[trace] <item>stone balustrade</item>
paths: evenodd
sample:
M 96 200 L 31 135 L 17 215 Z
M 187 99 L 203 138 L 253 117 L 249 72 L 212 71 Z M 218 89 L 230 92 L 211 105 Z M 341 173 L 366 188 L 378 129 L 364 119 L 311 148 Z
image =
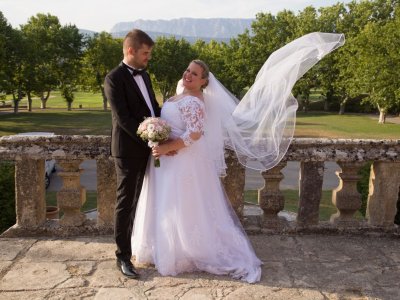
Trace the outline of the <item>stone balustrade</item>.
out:
M 247 215 L 243 213 L 244 197 L 245 170 L 237 161 L 231 151 L 226 152 L 228 175 L 222 180 L 233 207 L 248 232 L 296 232 L 311 231 L 358 232 L 381 231 L 399 233 L 399 229 L 394 223 L 399 197 L 400 175 L 400 140 L 294 139 L 282 161 L 273 168 L 261 173 L 266 185 L 258 193 L 259 206 L 263 213 L 259 215 Z M 0 160 L 15 160 L 16 188 L 16 224 L 3 234 L 3 236 L 50 235 L 62 236 L 112 233 L 113 227 L 116 176 L 114 170 L 113 160 L 109 156 L 110 136 L 6 136 L 0 138 Z M 300 171 L 299 206 L 296 221 L 289 221 L 277 215 L 284 209 L 285 197 L 278 186 L 283 177 L 281 171 L 288 161 L 300 161 Z M 59 174 L 63 182 L 63 186 L 57 193 L 58 208 L 64 213 L 60 220 L 46 220 L 46 212 L 44 177 L 44 163 L 46 159 L 55 159 L 62 170 Z M 97 163 L 97 220 L 89 220 L 80 210 L 86 198 L 85 187 L 80 186 L 81 162 L 88 159 L 95 159 Z M 337 213 L 333 214 L 329 222 L 320 222 L 319 216 L 325 161 L 336 161 L 342 169 L 337 174 L 340 180 L 339 186 L 332 192 L 332 203 L 337 207 Z M 367 162 L 372 162 L 366 220 L 361 220 L 354 217 L 361 204 L 361 196 L 357 190 L 358 171 Z

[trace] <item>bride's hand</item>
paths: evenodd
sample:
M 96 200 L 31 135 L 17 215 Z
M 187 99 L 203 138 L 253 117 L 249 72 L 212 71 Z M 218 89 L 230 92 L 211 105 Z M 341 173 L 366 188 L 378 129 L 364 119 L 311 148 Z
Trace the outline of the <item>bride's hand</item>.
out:
M 177 154 L 178 152 L 175 150 L 171 151 L 169 151 L 169 152 L 165 154 L 168 156 L 173 156 Z
M 157 158 L 170 152 L 166 144 L 159 144 L 159 145 L 152 147 L 152 155 L 156 158 Z

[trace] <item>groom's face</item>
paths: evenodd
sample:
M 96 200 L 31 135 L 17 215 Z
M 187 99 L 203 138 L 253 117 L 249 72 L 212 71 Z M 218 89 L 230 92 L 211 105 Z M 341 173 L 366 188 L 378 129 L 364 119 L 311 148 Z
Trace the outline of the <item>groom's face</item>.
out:
M 148 62 L 151 58 L 152 47 L 150 47 L 146 44 L 142 44 L 142 46 L 138 49 L 130 48 L 131 50 L 131 60 L 130 64 L 134 67 L 138 69 L 142 69 L 147 67 L 148 63 Z

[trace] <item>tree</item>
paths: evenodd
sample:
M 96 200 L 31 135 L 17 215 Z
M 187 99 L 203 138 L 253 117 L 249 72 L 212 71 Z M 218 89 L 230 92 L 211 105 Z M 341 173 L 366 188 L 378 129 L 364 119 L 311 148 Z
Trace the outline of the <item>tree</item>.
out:
M 226 86 L 229 81 L 226 65 L 226 59 L 228 55 L 228 47 L 226 43 L 222 42 L 220 43 L 213 40 L 206 44 L 203 40 L 198 40 L 192 47 L 196 53 L 198 58 L 202 60 L 209 66 L 210 70 L 218 79 L 220 81 Z
M 398 101 L 399 55 L 398 51 L 399 43 L 398 19 L 399 11 L 399 5 L 394 1 L 375 0 L 377 1 L 355 3 L 353 2 L 349 4 L 349 12 L 344 15 L 344 27 L 350 29 L 347 33 L 347 41 L 345 47 L 341 51 L 338 61 L 340 73 L 339 74 L 340 79 L 337 88 L 344 96 L 344 102 L 351 98 L 356 98 L 363 99 L 362 103 L 370 103 L 377 107 L 380 113 L 379 123 L 384 123 L 386 114 L 389 109 L 397 105 Z
M 374 54 L 369 45 L 362 44 L 368 40 L 360 36 L 367 26 L 382 26 L 387 22 L 393 18 L 395 9 L 398 4 L 398 0 L 376 0 L 374 1 L 363 1 L 359 2 L 353 1 L 347 4 L 347 10 L 341 15 L 341 31 L 345 33 L 346 37 L 346 44 L 337 51 L 338 80 L 334 82 L 336 92 L 340 95 L 340 113 L 343 113 L 346 103 L 351 99 L 364 99 L 369 96 L 369 92 L 365 89 L 364 78 L 366 74 L 362 73 L 363 69 L 360 64 L 361 60 L 373 58 Z M 364 53 L 363 58 L 359 57 L 360 52 Z M 364 100 L 363 103 L 370 102 L 372 101 Z M 364 48 L 369 48 L 366 53 Z
M 328 110 L 330 105 L 339 98 L 338 92 L 336 90 L 336 86 L 338 86 L 339 74 L 338 58 L 342 55 L 342 47 L 332 53 L 331 53 L 320 62 L 318 64 L 315 68 L 318 73 L 319 86 L 321 89 L 321 93 L 325 100 L 324 110 Z M 319 31 L 324 32 L 346 33 L 346 29 L 343 23 L 343 18 L 346 11 L 344 4 L 338 3 L 332 6 L 320 8 L 319 11 L 319 16 L 317 20 Z
M 308 33 L 314 32 L 320 30 L 320 26 L 317 12 L 315 8 L 311 6 L 308 6 L 302 11 L 298 13 L 295 31 L 295 37 L 299 37 Z
M 61 28 L 59 34 L 59 39 L 58 43 L 59 47 L 58 58 L 57 78 L 58 78 L 62 96 L 63 96 L 67 103 L 68 110 L 71 110 L 73 99 L 74 101 L 74 92 L 79 81 L 79 77 L 81 70 L 81 61 L 83 41 L 78 29 L 77 29 L 75 25 L 68 25 Z
M 246 32 L 240 35 L 235 39 L 231 39 L 229 43 L 225 49 L 226 54 L 225 61 L 225 68 L 226 79 L 222 82 L 228 90 L 239 98 L 241 97 L 244 92 L 246 88 L 250 87 L 254 80 L 253 73 L 254 73 L 253 68 L 254 64 L 252 60 L 253 55 L 251 53 L 251 39 L 250 34 L 247 30 Z
M 83 55 L 82 65 L 83 65 L 81 76 L 81 81 L 85 87 L 94 92 L 101 92 L 103 100 L 103 106 L 104 110 L 107 110 L 107 99 L 104 92 L 104 79 L 108 72 L 109 72 L 121 62 L 123 57 L 122 50 L 122 41 L 119 39 L 114 39 L 109 33 L 101 32 L 88 39 L 86 42 L 86 50 Z
M 155 42 L 155 46 L 152 53 L 152 60 L 150 61 L 149 70 L 153 76 L 155 86 L 160 92 L 164 101 L 175 94 L 176 84 L 191 61 L 196 58 L 196 54 L 189 43 L 183 39 L 178 40 L 174 37 L 158 37 Z
M 57 71 L 59 60 L 59 45 L 58 45 L 61 26 L 57 17 L 49 14 L 38 14 L 29 19 L 27 24 L 23 25 L 21 29 L 28 45 L 29 45 L 27 59 L 26 64 L 23 69 L 24 77 L 28 81 L 25 87 L 28 98 L 28 110 L 32 111 L 32 93 L 39 95 L 41 102 L 41 108 L 45 110 L 47 101 L 49 98 L 51 90 L 55 88 L 58 84 L 57 75 Z
M 0 66 L 1 64 L 0 73 L 0 94 L 6 95 L 7 94 L 12 94 L 14 105 L 14 113 L 18 113 L 19 103 L 23 96 L 23 78 L 21 75 L 21 66 L 24 60 L 25 44 L 20 31 L 11 27 L 3 16 L 3 15 L 0 11 Z
M 7 41 L 11 27 L 3 15 L 1 11 L 0 12 L 0 67 L 1 65 L 0 72 L 0 92 L 4 93 L 6 88 L 5 85 L 7 76 L 6 74 L 7 56 L 6 58 L 7 52 Z
M 358 87 L 360 93 L 364 92 L 368 94 L 364 101 L 374 104 L 378 108 L 380 115 L 378 123 L 385 123 L 386 115 L 389 109 L 400 104 L 400 55 L 399 51 L 400 47 L 400 17 L 398 13 L 396 19 L 381 26 L 377 23 L 369 23 L 356 39 L 356 43 L 359 49 L 358 54 L 353 65 L 357 65 L 356 70 L 358 72 L 360 79 Z

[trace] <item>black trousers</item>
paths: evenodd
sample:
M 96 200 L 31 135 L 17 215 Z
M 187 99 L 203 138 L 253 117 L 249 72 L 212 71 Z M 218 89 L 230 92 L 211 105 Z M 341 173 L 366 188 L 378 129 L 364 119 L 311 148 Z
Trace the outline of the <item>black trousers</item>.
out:
M 117 198 L 115 210 L 115 221 L 114 234 L 117 247 L 116 254 L 117 258 L 123 260 L 130 260 L 132 255 L 131 244 L 131 239 L 132 231 L 138 200 L 141 190 L 147 164 L 148 158 L 114 158 L 117 180 Z

